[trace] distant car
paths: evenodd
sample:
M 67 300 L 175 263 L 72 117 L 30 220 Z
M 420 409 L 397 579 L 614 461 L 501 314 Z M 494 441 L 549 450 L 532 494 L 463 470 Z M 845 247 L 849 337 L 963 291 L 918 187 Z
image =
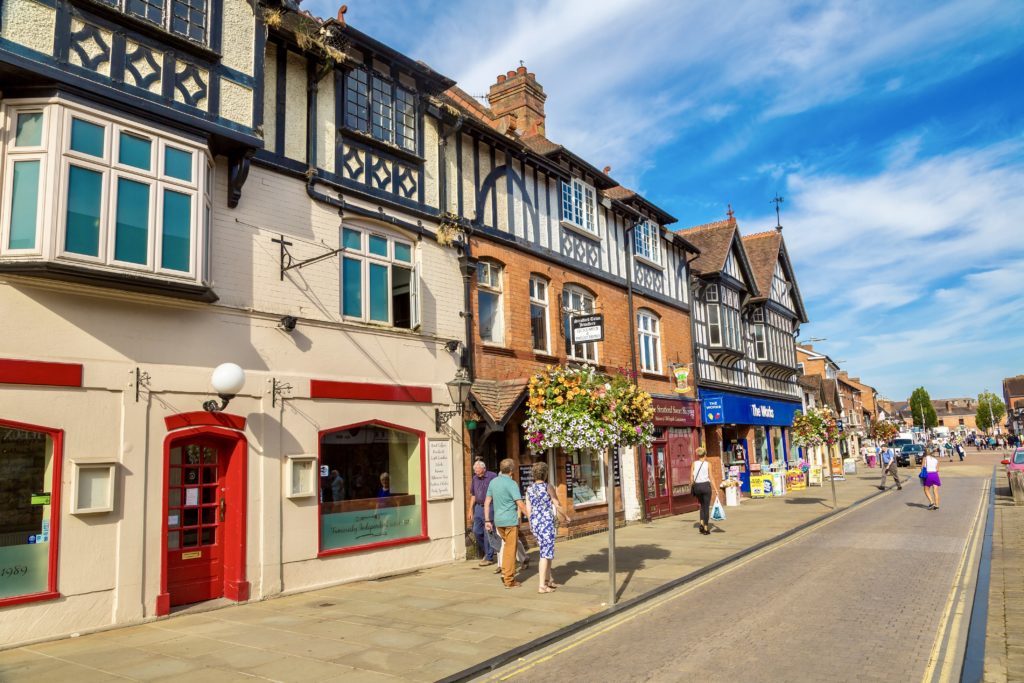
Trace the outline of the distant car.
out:
M 897 462 L 898 466 L 905 466 L 909 467 L 911 463 L 911 458 L 913 458 L 914 464 L 919 465 L 923 462 L 924 454 L 924 447 L 919 444 L 907 444 L 903 445 L 897 457 Z
M 1017 447 L 1011 457 L 1012 458 L 1002 460 L 1001 463 L 1006 466 L 1007 475 L 1009 484 L 1009 475 L 1012 470 L 1024 470 L 1024 447 Z
M 912 439 L 906 438 L 897 438 L 892 441 L 892 447 L 896 453 L 900 452 L 903 446 L 907 445 L 911 445 L 914 443 Z

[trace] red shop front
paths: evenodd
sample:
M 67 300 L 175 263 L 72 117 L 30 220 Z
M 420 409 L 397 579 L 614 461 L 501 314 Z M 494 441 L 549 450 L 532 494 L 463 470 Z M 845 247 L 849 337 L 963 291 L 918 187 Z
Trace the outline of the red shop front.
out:
M 691 467 L 699 441 L 698 427 L 700 418 L 699 403 L 693 400 L 671 397 L 654 397 L 654 440 L 650 448 L 641 448 L 641 456 L 647 516 L 651 519 L 690 511 L 697 508 L 698 504 L 691 492 Z

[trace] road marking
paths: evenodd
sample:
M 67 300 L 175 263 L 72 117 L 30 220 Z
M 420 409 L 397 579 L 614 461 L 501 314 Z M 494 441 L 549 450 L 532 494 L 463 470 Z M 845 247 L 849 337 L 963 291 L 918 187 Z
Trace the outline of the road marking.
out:
M 604 626 L 542 657 L 539 652 L 535 659 L 523 658 L 519 660 L 520 667 L 503 675 L 499 671 L 486 678 L 480 679 L 487 681 L 506 681 L 571 650 L 591 640 L 654 610 L 661 606 L 686 595 L 706 584 L 730 573 L 769 553 L 779 549 L 826 525 L 879 500 L 882 496 L 876 495 L 857 507 L 849 507 L 781 541 L 715 571 L 694 583 L 682 586 L 669 594 L 656 599 L 644 607 L 633 609 L 620 617 L 614 617 Z
M 982 536 L 978 531 L 979 522 L 989 497 L 989 487 L 987 482 L 970 528 L 945 607 L 939 625 L 929 658 L 929 664 L 922 679 L 923 683 L 948 683 L 959 663 L 955 660 L 956 650 L 953 646 L 958 640 L 966 608 L 967 594 L 966 585 L 961 585 L 964 578 L 964 571 L 968 565 L 968 558 L 972 559 L 971 566 L 979 548 L 979 540 Z

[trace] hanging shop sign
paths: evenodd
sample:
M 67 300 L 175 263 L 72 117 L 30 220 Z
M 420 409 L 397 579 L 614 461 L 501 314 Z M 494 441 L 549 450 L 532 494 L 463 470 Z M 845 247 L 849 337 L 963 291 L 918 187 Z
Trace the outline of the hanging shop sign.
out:
M 707 396 L 702 398 L 703 408 L 702 413 L 703 421 L 707 424 L 720 424 L 724 423 L 724 400 L 722 396 Z
M 672 365 L 672 372 L 676 382 L 675 392 L 680 394 L 689 393 L 693 387 L 689 384 L 690 368 L 688 364 Z
M 601 341 L 604 341 L 604 325 L 603 314 L 587 314 L 589 315 L 571 316 L 571 327 L 573 343 L 577 344 Z

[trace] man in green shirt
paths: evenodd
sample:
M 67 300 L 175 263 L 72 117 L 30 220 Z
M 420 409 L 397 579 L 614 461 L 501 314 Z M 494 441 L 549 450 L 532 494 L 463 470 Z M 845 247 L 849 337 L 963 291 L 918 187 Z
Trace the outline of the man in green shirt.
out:
M 506 458 L 499 463 L 499 474 L 488 486 L 484 508 L 485 516 L 485 526 L 488 531 L 494 526 L 503 541 L 502 551 L 500 561 L 503 582 L 506 588 L 515 588 L 521 585 L 515 578 L 514 567 L 515 563 L 517 532 L 520 515 L 527 515 L 518 484 L 511 476 L 514 460 Z M 489 519 L 493 509 L 494 520 Z

